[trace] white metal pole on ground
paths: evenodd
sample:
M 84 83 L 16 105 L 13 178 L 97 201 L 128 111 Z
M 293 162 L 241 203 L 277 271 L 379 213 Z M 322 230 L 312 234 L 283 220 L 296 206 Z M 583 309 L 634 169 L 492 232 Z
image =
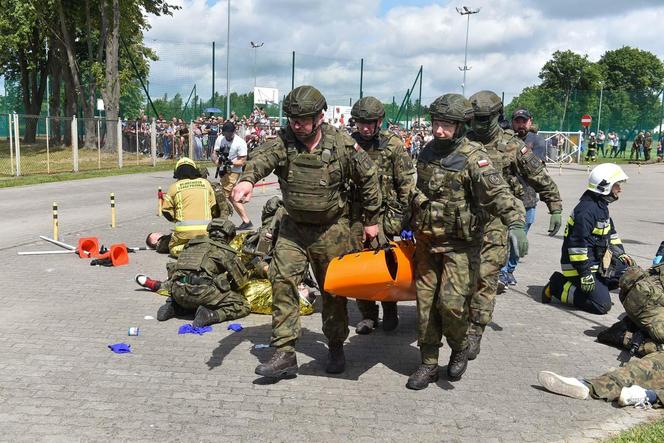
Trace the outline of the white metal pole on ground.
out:
M 42 239 L 46 241 L 71 251 L 75 251 L 77 248 L 73 246 L 57 240 L 49 238 L 45 236 L 38 236 Z
M 77 119 L 75 115 L 72 117 L 71 128 L 72 152 L 73 172 L 79 172 L 78 143 L 78 136 Z
M 194 126 L 193 122 L 194 121 L 190 122 L 189 131 L 189 151 L 188 156 L 191 160 L 192 159 L 194 158 L 193 151 L 194 151 L 193 146 L 193 132 Z
M 8 128 L 9 136 L 10 158 L 10 163 L 11 175 L 14 175 L 14 145 L 13 141 L 14 137 L 13 136 L 13 116 L 12 114 L 8 114 Z
M 98 118 L 97 123 L 97 134 L 98 154 L 98 169 L 101 169 L 101 122 Z
M 50 117 L 47 115 L 45 122 L 46 132 L 46 145 L 47 167 L 47 174 L 50 174 L 50 134 L 49 123 Z
M 156 166 L 156 159 L 157 155 L 156 146 L 156 124 L 155 119 L 153 116 L 150 128 L 150 133 L 151 137 L 150 139 L 151 145 L 151 149 L 152 163 L 153 167 Z
M 122 126 L 120 117 L 118 116 L 117 124 L 116 128 L 117 140 L 118 162 L 118 167 L 121 168 L 123 167 L 123 160 L 122 137 Z
M 16 176 L 21 176 L 21 159 L 20 142 L 19 125 L 19 121 L 18 114 L 14 113 L 14 143 L 15 147 L 16 169 Z

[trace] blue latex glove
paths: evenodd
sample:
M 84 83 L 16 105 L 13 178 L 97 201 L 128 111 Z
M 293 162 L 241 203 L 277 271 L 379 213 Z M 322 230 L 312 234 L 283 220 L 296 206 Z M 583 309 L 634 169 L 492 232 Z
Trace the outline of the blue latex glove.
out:
M 193 334 L 202 335 L 205 333 L 210 332 L 213 330 L 211 326 L 198 327 L 194 327 L 194 326 L 190 324 L 186 324 L 181 326 L 178 330 L 178 334 Z
M 237 323 L 232 323 L 228 325 L 227 330 L 231 330 L 237 332 L 238 332 L 244 329 L 243 328 L 241 324 Z
M 407 230 L 405 229 L 401 231 L 400 236 L 402 240 L 412 240 L 413 238 L 413 233 L 411 230 Z
M 108 345 L 108 348 L 111 350 L 115 353 L 120 354 L 127 353 L 131 353 L 131 345 L 129 345 L 125 343 L 115 343 L 117 344 Z
M 658 265 L 662 262 L 663 256 L 659 255 L 653 259 L 653 265 Z

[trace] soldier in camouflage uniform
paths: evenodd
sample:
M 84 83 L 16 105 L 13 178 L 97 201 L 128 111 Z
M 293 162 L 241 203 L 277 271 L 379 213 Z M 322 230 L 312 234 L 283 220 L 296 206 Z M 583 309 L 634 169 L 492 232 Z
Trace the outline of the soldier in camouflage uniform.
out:
M 466 126 L 472 118 L 473 110 L 471 103 L 460 94 L 447 94 L 438 98 L 431 104 L 430 109 L 434 139 L 424 147 L 417 160 L 417 185 L 411 201 L 412 216 L 417 244 L 415 256 L 418 321 L 418 343 L 423 363 L 410 377 L 406 386 L 411 389 L 422 389 L 438 379 L 438 359 L 442 336 L 445 336 L 452 351 L 447 370 L 450 379 L 458 380 L 466 370 L 468 359 L 468 303 L 476 287 L 485 211 L 498 218 L 509 228 L 509 236 L 520 256 L 527 254 L 527 241 L 524 229 L 525 211 L 521 202 L 513 196 L 500 171 L 495 169 L 482 145 L 466 138 Z
M 541 371 L 538 375 L 538 379 L 541 385 L 551 392 L 579 399 L 585 399 L 589 396 L 595 399 L 603 399 L 607 401 L 613 401 L 618 400 L 619 406 L 627 406 L 631 405 L 643 407 L 655 406 L 661 408 L 664 404 L 664 352 L 653 352 L 641 359 L 631 360 L 625 365 L 592 379 L 579 379 L 568 377 L 563 377 L 550 371 Z
M 373 161 L 377 168 L 382 198 L 382 206 L 379 223 L 379 239 L 381 243 L 386 242 L 399 235 L 404 227 L 404 215 L 408 206 L 408 197 L 415 185 L 415 170 L 400 138 L 391 131 L 380 131 L 385 113 L 383 104 L 377 98 L 368 96 L 357 101 L 352 107 L 351 114 L 355 120 L 357 131 L 351 135 Z M 362 320 L 356 325 L 356 333 L 369 335 L 378 324 L 378 307 L 375 301 L 357 300 L 358 307 L 362 315 Z M 364 240 L 361 197 L 354 192 L 351 215 L 351 246 L 357 250 L 362 249 Z M 393 331 L 398 325 L 397 302 L 382 302 L 383 314 L 382 328 L 386 331 Z
M 641 332 L 643 339 L 637 348 L 634 349 L 636 355 L 643 355 L 660 350 L 664 350 L 664 263 L 650 268 L 646 271 L 637 266 L 628 268 L 620 278 L 619 282 L 620 292 L 619 298 L 625 309 L 627 317 L 598 334 L 598 341 L 602 343 L 628 350 L 632 347 L 634 335 L 637 331 Z
M 232 198 L 238 201 L 249 201 L 254 184 L 274 171 L 278 178 L 287 214 L 283 217 L 269 272 L 273 293 L 273 316 L 271 345 L 277 349 L 270 361 L 257 367 L 256 373 L 262 376 L 278 378 L 297 373 L 297 362 L 294 348 L 300 333 L 298 286 L 301 282 L 310 262 L 317 281 L 323 285 L 328 264 L 335 257 L 350 252 L 350 244 L 348 192 L 351 180 L 361 190 L 364 212 L 363 222 L 365 235 L 370 239 L 378 235 L 377 221 L 381 202 L 376 169 L 368 155 L 344 132 L 324 123 L 325 97 L 313 86 L 300 86 L 289 93 L 282 104 L 290 124 L 280 131 L 276 138 L 265 143 L 254 152 L 232 193 Z M 345 370 L 343 343 L 348 335 L 348 318 L 345 299 L 322 292 L 322 311 L 323 331 L 328 340 L 329 351 L 327 373 L 339 373 Z
M 195 310 L 193 326 L 200 327 L 245 317 L 250 313 L 250 307 L 239 290 L 246 282 L 246 271 L 235 251 L 227 244 L 235 237 L 236 229 L 230 220 L 214 219 L 207 226 L 207 236 L 199 236 L 190 240 L 178 256 L 178 261 L 167 264 L 168 280 L 162 282 L 148 278 L 144 275 L 136 275 L 136 283 L 153 291 L 164 291 L 170 296 L 164 305 L 159 308 L 157 315 L 157 321 L 163 321 Z
M 495 169 L 501 172 L 513 195 L 520 199 L 523 195 L 523 188 L 519 177 L 535 189 L 541 200 L 546 203 L 551 215 L 548 234 L 553 237 L 561 227 L 561 218 L 562 206 L 560 194 L 555 183 L 546 171 L 544 164 L 511 129 L 503 130 L 498 122 L 503 106 L 501 98 L 491 91 L 480 91 L 469 98 L 474 110 L 472 130 L 468 135 L 469 139 L 483 144 Z M 475 359 L 480 351 L 480 343 L 485 327 L 491 320 L 494 309 L 500 271 L 508 256 L 508 235 L 507 228 L 498 217 L 490 217 L 484 228 L 483 245 L 480 254 L 480 265 L 478 286 L 470 301 L 469 360 Z

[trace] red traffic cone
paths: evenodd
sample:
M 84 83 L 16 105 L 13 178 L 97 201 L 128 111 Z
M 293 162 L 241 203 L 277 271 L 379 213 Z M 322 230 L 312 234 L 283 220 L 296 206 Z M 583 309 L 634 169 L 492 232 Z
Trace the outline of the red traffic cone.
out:
M 82 237 L 84 238 L 79 238 L 78 243 L 76 250 L 80 258 L 95 258 L 99 256 L 99 243 L 97 237 Z

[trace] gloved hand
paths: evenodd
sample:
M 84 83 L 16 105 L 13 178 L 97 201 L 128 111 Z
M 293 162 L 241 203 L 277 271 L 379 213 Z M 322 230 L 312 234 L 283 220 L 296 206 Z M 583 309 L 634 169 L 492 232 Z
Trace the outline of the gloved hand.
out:
M 581 283 L 581 288 L 579 288 L 583 291 L 581 292 L 588 293 L 592 292 L 595 288 L 595 280 L 593 275 L 589 273 L 589 275 L 582 276 L 580 279 Z
M 509 237 L 511 246 L 517 253 L 519 257 L 524 257 L 528 252 L 528 242 L 525 231 L 523 225 L 517 224 L 509 226 Z
M 412 240 L 413 238 L 413 232 L 410 230 L 403 229 L 400 234 L 401 239 L 404 240 Z
M 657 255 L 653 260 L 653 265 L 659 265 L 662 261 L 663 257 L 662 255 Z
M 562 217 L 561 212 L 554 212 L 550 214 L 550 222 L 548 231 L 548 235 L 551 236 L 555 236 L 559 230 L 561 226 L 562 222 Z
M 623 253 L 624 254 L 619 255 L 618 259 L 624 264 L 628 266 L 635 266 L 636 264 L 633 258 L 627 254 Z

